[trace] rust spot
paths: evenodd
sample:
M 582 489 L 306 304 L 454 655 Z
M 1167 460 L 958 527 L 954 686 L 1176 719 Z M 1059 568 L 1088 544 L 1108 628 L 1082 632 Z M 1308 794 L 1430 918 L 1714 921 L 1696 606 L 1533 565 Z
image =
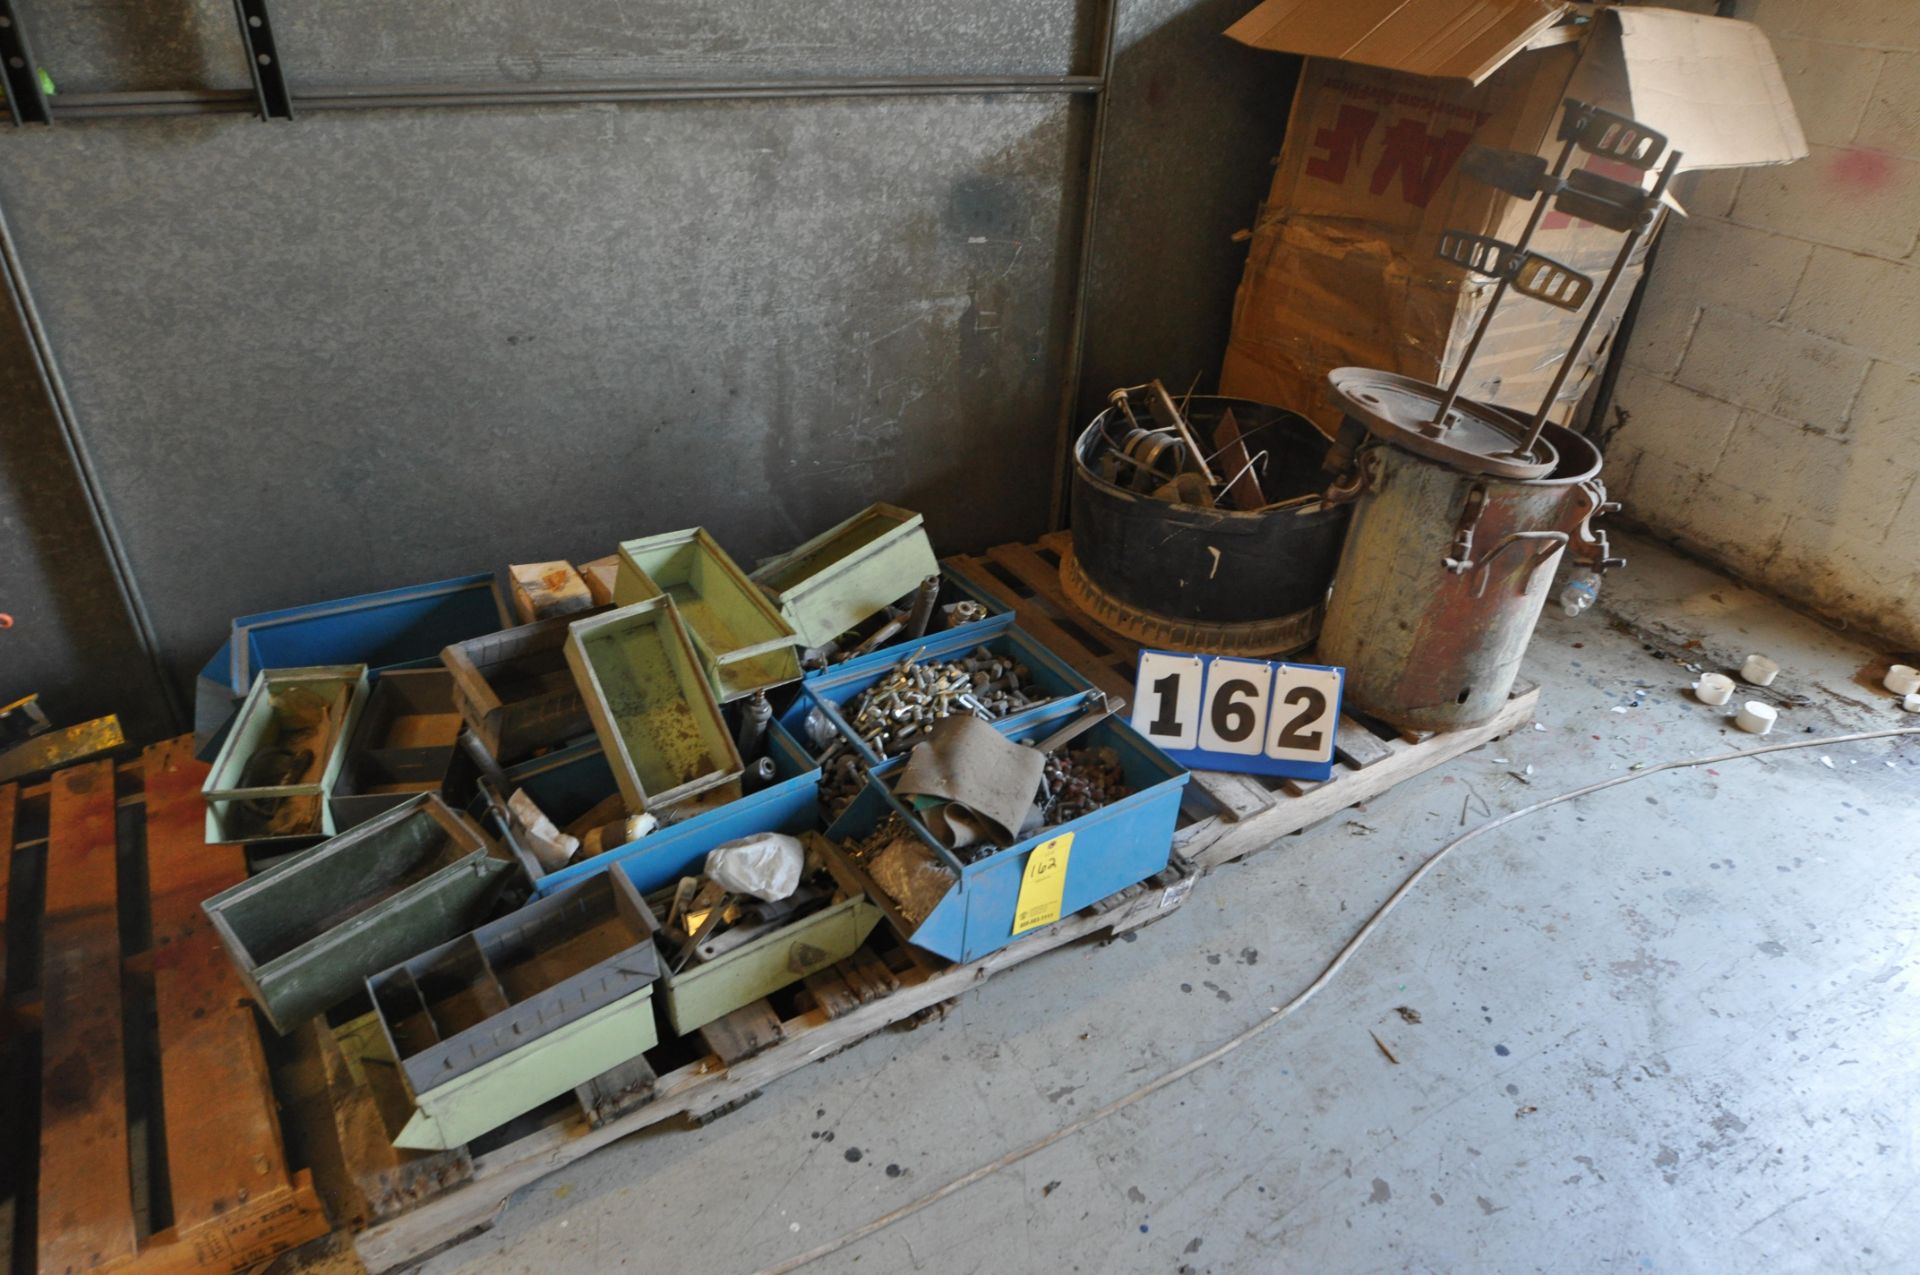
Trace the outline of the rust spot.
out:
M 74 1053 L 61 1060 L 51 1069 L 45 1080 L 44 1097 L 47 1105 L 57 1110 L 69 1110 L 90 1106 L 95 1082 L 94 1071 L 84 1054 Z
M 1855 683 L 1883 697 L 1892 694 L 1884 688 L 1884 678 L 1893 664 L 1903 664 L 1912 667 L 1920 667 L 1920 653 L 1892 653 L 1868 662 L 1857 671 L 1853 679 Z

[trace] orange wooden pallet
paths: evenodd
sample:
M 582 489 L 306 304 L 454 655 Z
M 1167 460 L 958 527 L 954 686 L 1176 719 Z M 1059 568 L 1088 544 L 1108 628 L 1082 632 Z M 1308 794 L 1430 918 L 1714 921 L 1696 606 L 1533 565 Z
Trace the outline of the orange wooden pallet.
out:
M 246 875 L 240 847 L 205 845 L 199 788 L 206 772 L 187 737 L 148 748 L 136 762 L 97 761 L 65 769 L 39 785 L 0 785 L 0 1000 L 7 1018 L 3 1062 L 13 1086 L 6 1143 L 39 1152 L 9 1156 L 0 1192 L 10 1269 L 49 1272 L 238 1272 L 326 1232 L 328 1226 L 308 1172 L 289 1171 L 268 1064 L 252 1009 L 199 908 L 201 899 Z

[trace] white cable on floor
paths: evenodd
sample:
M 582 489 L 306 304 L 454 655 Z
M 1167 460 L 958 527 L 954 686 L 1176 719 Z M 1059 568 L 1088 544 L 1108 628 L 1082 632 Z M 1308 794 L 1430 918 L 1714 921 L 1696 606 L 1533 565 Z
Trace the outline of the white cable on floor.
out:
M 1554 805 L 1669 770 L 1724 763 L 1780 751 L 1920 734 L 1920 726 L 1796 740 L 1704 758 L 1671 761 L 1633 771 L 1550 797 L 1484 822 L 1453 839 L 1420 864 L 1373 913 L 1314 980 L 1290 1000 L 1221 1045 L 1075 1121 L 948 1182 L 913 1201 L 803 1253 L 760 1271 L 757 1275 L 785 1275 L 875 1233 L 999 1171 L 1104 1120 L 1140 1100 L 1221 1059 L 1291 1015 L 1327 985 L 1405 897 L 1454 849 L 1483 834 Z

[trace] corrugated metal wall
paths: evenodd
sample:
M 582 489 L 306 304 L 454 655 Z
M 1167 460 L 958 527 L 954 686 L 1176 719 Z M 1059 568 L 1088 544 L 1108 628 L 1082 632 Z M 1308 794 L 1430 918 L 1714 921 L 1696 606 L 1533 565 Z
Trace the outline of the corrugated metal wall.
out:
M 1095 97 L 1049 92 L 321 112 L 271 126 L 240 115 L 68 122 L 0 133 L 0 195 L 14 247 L 165 670 L 183 685 L 239 613 L 553 557 L 596 556 L 619 538 L 703 522 L 749 562 L 881 497 L 924 510 L 943 550 L 1035 535 L 1047 517 L 1076 289 Z M 1097 73 L 1103 7 L 1001 0 L 887 7 L 845 0 L 796 7 L 763 0 L 490 0 L 458 8 L 315 0 L 277 8 L 278 40 L 293 86 L 565 84 L 581 80 Z M 1216 370 L 1241 253 L 1227 236 L 1251 217 L 1283 119 L 1291 67 L 1217 36 L 1243 5 L 1122 0 L 1104 151 L 1083 387 Z M 145 735 L 168 728 L 14 324 L 0 332 L 8 422 L 0 500 L 0 606 L 20 622 L 0 637 L 0 695 L 42 689 L 61 716 L 119 709 Z M 52 6 L 17 0 L 67 105 L 84 92 L 245 86 L 237 28 L 226 0 Z

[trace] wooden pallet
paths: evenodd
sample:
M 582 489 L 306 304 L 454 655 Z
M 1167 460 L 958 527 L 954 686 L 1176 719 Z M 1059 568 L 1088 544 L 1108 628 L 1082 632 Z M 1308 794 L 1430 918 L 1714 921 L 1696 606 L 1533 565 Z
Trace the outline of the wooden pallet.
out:
M 289 1169 L 268 1064 L 253 1013 L 199 906 L 202 899 L 246 875 L 240 848 L 205 845 L 199 789 L 205 774 L 188 737 L 152 747 L 132 763 L 92 762 L 58 772 L 44 784 L 0 786 L 0 1000 L 7 1017 L 5 1066 L 10 1088 L 4 1194 L 9 1268 L 53 1272 L 227 1272 L 243 1270 L 329 1230 L 309 1173 Z
M 1538 688 L 1527 682 L 1518 686 L 1499 715 L 1477 728 L 1448 733 L 1402 732 L 1353 714 L 1342 714 L 1336 734 L 1336 772 L 1327 782 L 1312 782 L 1204 771 L 1194 772 L 1175 843 L 1177 851 L 1201 871 L 1244 857 L 1339 811 L 1378 796 L 1399 783 L 1514 730 L 1531 720 L 1538 700 Z M 1060 531 L 1043 537 L 1036 545 L 1005 544 L 980 555 L 949 558 L 946 565 L 1014 610 L 1018 624 L 1112 697 L 1131 698 L 1139 644 L 1096 623 L 1068 599 L 1058 579 L 1062 557 L 1071 552 L 1071 534 Z

